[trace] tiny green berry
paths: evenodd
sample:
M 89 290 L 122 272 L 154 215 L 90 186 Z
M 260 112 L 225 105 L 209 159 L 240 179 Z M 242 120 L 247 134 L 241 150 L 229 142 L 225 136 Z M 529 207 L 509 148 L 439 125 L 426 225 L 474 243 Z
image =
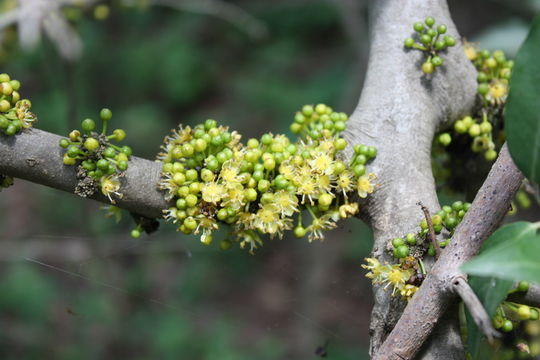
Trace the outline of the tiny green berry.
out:
M 422 66 L 422 71 L 426 74 L 431 74 L 433 73 L 435 68 L 433 64 L 430 62 L 425 62 Z
M 530 318 L 531 314 L 530 307 L 526 305 L 522 305 L 518 307 L 517 314 L 519 319 L 522 320 L 527 320 Z
M 21 85 L 19 81 L 17 80 L 12 80 L 11 79 L 10 84 L 12 87 L 14 91 L 18 91 L 19 90 Z
M 497 155 L 497 151 L 493 149 L 490 149 L 485 152 L 484 156 L 487 161 L 492 161 L 496 159 L 498 154 Z
M 141 235 L 141 231 L 136 228 L 131 231 L 131 237 L 134 238 L 139 238 Z
M 450 145 L 452 139 L 450 134 L 448 133 L 442 133 L 444 134 L 440 134 L 438 138 L 439 143 L 441 143 L 441 145 L 446 146 Z
M 433 17 L 427 17 L 425 20 L 425 24 L 430 27 L 432 27 L 434 25 L 435 21 Z
M 206 235 L 201 236 L 201 243 L 202 243 L 207 246 L 211 244 L 213 240 L 213 236 L 209 234 L 208 235 L 204 236 Z
M 104 171 L 108 170 L 109 166 L 109 162 L 105 159 L 99 159 L 96 164 L 97 168 L 102 170 Z
M 330 206 L 333 200 L 333 198 L 330 194 L 324 193 L 326 194 L 323 194 L 319 197 L 318 202 L 322 207 L 326 207 Z
M 111 119 L 112 117 L 112 112 L 111 110 L 107 108 L 103 108 L 100 112 L 100 117 L 102 120 L 103 121 L 107 121 Z
M 445 34 L 447 30 L 447 29 L 446 25 L 439 25 L 437 28 L 437 32 L 440 34 Z
M 409 245 L 416 245 L 417 241 L 416 239 L 416 235 L 412 233 L 408 233 L 406 237 L 406 240 Z
M 481 71 L 479 71 L 477 75 L 477 82 L 482 83 L 482 82 L 486 82 L 488 81 L 488 77 L 486 73 Z
M 116 129 L 113 131 L 114 139 L 119 142 L 125 139 L 126 135 L 125 131 L 122 129 Z
M 402 245 L 395 248 L 393 253 L 395 258 L 403 258 L 407 256 L 408 256 L 410 251 L 408 246 L 406 245 Z
M 127 156 L 131 156 L 132 154 L 132 149 L 128 146 L 123 146 L 121 149 L 122 153 L 126 154 Z
M 409 37 L 410 38 L 406 38 L 404 42 L 404 46 L 408 48 L 411 48 L 414 44 L 414 39 Z
M 65 148 L 67 148 L 70 144 L 69 140 L 64 138 L 62 139 L 61 139 L 59 143 L 60 147 Z
M 6 135 L 11 136 L 16 134 L 17 132 L 17 127 L 12 123 L 10 124 L 9 124 L 5 131 L 4 131 Z
M 486 134 L 487 134 L 491 133 L 492 129 L 492 127 L 491 123 L 487 121 L 483 121 L 480 125 L 480 127 L 481 133 Z
M 299 225 L 294 229 L 294 233 L 295 237 L 300 238 L 304 237 L 306 235 L 307 231 L 305 228 Z
M 7 112 L 11 107 L 11 106 L 10 102 L 4 99 L 2 100 L 0 100 L 0 111 L 3 112 Z
M 451 36 L 446 36 L 445 35 L 444 40 L 447 46 L 451 46 L 449 47 L 455 46 L 456 42 L 456 40 Z
M 368 158 L 372 159 L 376 157 L 377 155 L 377 150 L 376 148 L 372 146 L 368 146 L 367 154 Z
M 530 311 L 530 318 L 528 319 L 533 320 L 538 320 L 539 316 L 539 311 L 535 308 L 531 308 Z
M 529 290 L 529 283 L 525 281 L 520 281 L 518 285 L 517 290 L 521 292 L 525 292 Z
M 443 41 L 439 40 L 435 42 L 435 46 L 434 44 L 436 50 L 442 50 L 446 47 L 446 43 Z
M 454 129 L 457 133 L 461 134 L 466 133 L 468 129 L 464 122 L 461 120 L 457 120 L 454 125 Z
M 468 132 L 471 137 L 476 137 L 480 135 L 481 134 L 481 130 L 480 125 L 475 123 L 476 124 L 471 125 Z
M 432 38 L 431 36 L 427 34 L 423 34 L 422 36 L 421 34 L 420 40 L 423 44 L 427 45 L 431 43 L 432 42 Z
M 84 147 L 88 150 L 92 151 L 96 151 L 99 147 L 99 141 L 98 141 L 92 137 L 88 137 L 84 142 Z
M 405 244 L 405 242 L 403 238 L 395 238 L 393 239 L 392 240 L 392 245 L 395 249 L 396 248 L 400 246 Z
M 94 130 L 95 128 L 95 123 L 92 119 L 86 118 L 88 119 L 83 120 L 81 124 L 81 126 L 82 130 L 88 133 Z
M 478 93 L 482 95 L 486 95 L 489 91 L 489 85 L 486 83 L 480 83 L 477 88 Z
M 434 56 L 431 61 L 432 64 L 437 67 L 442 65 L 443 64 L 443 60 L 442 58 L 438 56 Z
M 74 145 L 70 145 L 67 149 L 67 155 L 71 158 L 75 158 L 79 155 L 80 151 L 78 147 Z
M 413 28 L 415 31 L 420 33 L 421 32 L 424 30 L 424 24 L 421 22 L 416 22 L 413 26 Z

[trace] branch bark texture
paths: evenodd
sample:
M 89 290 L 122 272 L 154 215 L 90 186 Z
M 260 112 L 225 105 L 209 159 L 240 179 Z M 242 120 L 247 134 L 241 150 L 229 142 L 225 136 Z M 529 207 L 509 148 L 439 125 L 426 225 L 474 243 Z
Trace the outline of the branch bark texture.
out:
M 64 166 L 62 159 L 64 150 L 59 145 L 60 136 L 36 129 L 30 128 L 15 136 L 6 136 L 0 133 L 0 174 L 16 177 L 64 191 L 73 193 L 77 184 L 76 171 L 74 166 Z M 123 195 L 122 199 L 116 200 L 118 206 L 131 212 L 151 218 L 161 218 L 163 209 L 169 208 L 169 204 L 164 200 L 163 195 L 157 189 L 162 164 L 140 158 L 132 157 L 129 162 L 129 166 L 125 174 L 121 179 L 122 185 L 120 190 Z M 98 191 L 91 199 L 110 204 L 109 200 Z

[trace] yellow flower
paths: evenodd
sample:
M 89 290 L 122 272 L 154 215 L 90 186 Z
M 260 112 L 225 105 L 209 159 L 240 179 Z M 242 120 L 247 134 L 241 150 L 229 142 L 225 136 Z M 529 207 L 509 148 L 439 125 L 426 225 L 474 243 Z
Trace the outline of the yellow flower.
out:
M 392 266 L 392 269 L 386 274 L 386 279 L 382 282 L 386 284 L 385 287 L 386 288 L 391 285 L 393 286 L 393 290 L 392 295 L 397 291 L 395 290 L 401 290 L 412 275 L 410 270 L 403 270 L 398 266 Z
M 358 194 L 361 198 L 365 198 L 369 194 L 371 194 L 374 190 L 374 185 L 372 182 L 377 178 L 373 173 L 369 173 L 369 174 L 359 177 L 357 183 L 357 188 Z
M 386 268 L 385 266 L 381 265 L 381 264 L 378 259 L 374 258 L 364 258 L 368 265 L 360 265 L 364 268 L 369 270 L 369 272 L 365 276 L 371 279 L 372 279 L 373 284 L 380 283 L 384 279 L 384 275 L 383 274 Z
M 337 177 L 336 182 L 336 186 L 338 190 L 342 192 L 344 197 L 347 198 L 347 193 L 353 190 L 354 186 L 353 181 L 353 175 L 350 171 L 346 170 L 345 170 Z
M 332 165 L 333 161 L 331 156 L 326 153 L 322 152 L 311 153 L 312 159 L 308 162 L 312 170 L 313 171 L 320 174 L 324 174 L 328 175 L 328 174 L 332 173 Z
M 333 153 L 335 149 L 335 143 L 333 139 L 325 139 L 320 142 L 317 148 L 318 149 L 324 152 L 329 153 Z
M 417 292 L 418 288 L 419 287 L 410 284 L 406 284 L 400 291 L 400 293 L 404 299 L 410 300 L 415 293 Z
M 239 171 L 240 173 L 239 167 L 237 167 L 233 161 L 229 160 L 224 163 L 220 172 L 220 177 L 224 182 L 228 182 L 230 183 L 239 181 L 238 177 Z
M 297 175 L 292 179 L 293 185 L 295 185 L 297 189 L 297 193 L 301 198 L 301 203 L 304 204 L 307 197 L 313 206 L 313 196 L 315 196 L 318 191 L 317 179 L 311 175 L 311 171 L 309 167 L 304 166 L 300 168 L 299 167 Z
M 284 176 L 287 180 L 292 180 L 295 174 L 295 168 L 291 163 L 289 160 L 282 162 L 279 168 L 279 173 Z
M 313 220 L 312 224 L 306 229 L 309 232 L 308 239 L 310 243 L 314 240 L 323 240 L 324 236 L 323 231 L 330 230 L 337 227 L 336 223 L 332 219 L 332 213 L 326 213 L 320 217 Z
M 284 190 L 280 190 L 275 193 L 274 194 L 273 204 L 277 207 L 282 217 L 283 216 L 291 216 L 293 213 L 298 211 L 298 198 L 293 194 L 289 192 Z
M 204 183 L 201 190 L 203 200 L 209 203 L 213 203 L 215 204 L 221 200 L 226 194 L 224 186 L 213 181 L 213 182 Z
M 192 132 L 190 127 L 186 126 L 184 129 L 182 125 L 180 125 L 178 130 L 174 129 L 172 131 L 171 135 L 166 136 L 164 140 L 165 145 L 166 144 L 183 144 L 190 141 L 192 138 Z M 171 146 L 173 147 L 169 147 L 169 149 L 171 149 L 175 146 Z
M 277 234 L 281 238 L 283 234 L 283 231 L 291 228 L 292 220 L 289 218 L 282 218 L 281 219 L 279 209 L 272 203 L 269 204 L 261 205 L 261 207 L 255 215 L 253 222 L 254 227 L 261 232 L 268 234 L 272 237 Z
M 487 96 L 486 96 L 489 101 L 494 104 L 500 104 L 504 102 L 508 94 L 508 82 L 505 80 L 493 79 L 489 85 L 489 90 Z
M 358 203 L 347 203 L 345 204 L 340 206 L 339 209 L 339 214 L 342 219 L 345 219 L 351 216 L 356 214 L 359 210 Z
M 243 250 L 247 244 L 250 248 L 249 251 L 253 256 L 253 250 L 257 248 L 258 246 L 262 246 L 264 244 L 263 243 L 260 237 L 255 231 L 247 230 L 239 230 L 241 231 L 236 231 L 234 234 L 239 241 L 240 241 L 240 246 Z
M 178 210 L 176 207 L 170 207 L 172 208 L 162 210 L 163 214 L 163 218 L 167 221 L 171 221 L 174 223 L 178 222 L 178 218 L 177 214 Z
M 244 197 L 244 187 L 238 182 L 234 182 L 230 183 L 227 183 L 225 187 L 226 189 L 226 194 L 223 199 L 223 206 L 229 207 L 235 210 L 237 210 L 245 204 Z
M 169 201 L 173 198 L 177 191 L 178 187 L 178 185 L 174 182 L 172 178 L 172 174 L 168 172 L 163 172 L 160 180 L 158 184 L 158 188 L 162 190 L 166 190 L 168 192 L 165 194 L 165 198 L 168 202 Z
M 469 60 L 474 61 L 478 56 L 478 49 L 476 45 L 476 44 L 470 42 L 464 41 L 463 43 L 464 51 Z
M 33 123 L 37 121 L 37 117 L 30 110 L 30 103 L 26 101 L 18 101 L 16 104 L 16 114 L 18 119 L 21 120 L 22 124 L 24 128 L 27 128 L 31 127 Z
M 363 268 L 370 270 L 366 276 L 371 279 L 373 284 L 383 284 L 385 289 L 392 285 L 392 296 L 398 291 L 404 298 L 409 299 L 413 296 L 417 289 L 417 287 L 406 283 L 410 279 L 414 272 L 412 269 L 403 269 L 400 264 L 395 264 L 391 265 L 387 264 L 383 265 L 375 258 L 366 258 L 367 265 L 362 265 Z
M 120 182 L 117 176 L 113 175 L 109 175 L 111 176 L 103 177 L 101 179 L 101 190 L 102 194 L 109 198 L 110 202 L 115 205 L 115 201 L 112 199 L 111 195 L 114 195 L 120 199 L 124 196 L 119 192 L 120 186 Z
M 321 175 L 316 178 L 317 187 L 317 192 L 320 193 L 327 193 L 331 192 L 332 188 L 332 177 L 329 175 Z

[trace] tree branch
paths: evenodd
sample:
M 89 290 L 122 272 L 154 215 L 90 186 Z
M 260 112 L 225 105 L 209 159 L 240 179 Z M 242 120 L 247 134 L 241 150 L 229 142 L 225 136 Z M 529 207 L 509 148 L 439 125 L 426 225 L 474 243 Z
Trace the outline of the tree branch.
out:
M 508 211 L 511 201 L 521 184 L 523 176 L 511 159 L 505 144 L 499 156 L 474 200 L 471 207 L 456 230 L 450 244 L 443 252 L 440 258 L 433 267 L 419 290 L 409 303 L 395 327 L 373 358 L 375 360 L 412 359 L 419 350 L 421 345 L 425 341 L 448 306 L 456 298 L 456 294 L 453 290 L 453 282 L 459 276 L 463 276 L 458 267 L 471 258 L 479 251 L 482 244 L 497 227 Z
M 36 129 L 30 128 L 15 136 L 0 135 L 0 173 L 27 180 L 68 192 L 73 193 L 77 183 L 75 167 L 63 165 L 62 159 L 64 150 L 59 145 L 60 136 Z M 171 206 L 164 199 L 162 193 L 158 191 L 157 186 L 160 177 L 161 163 L 151 161 L 136 157 L 132 157 L 129 162 L 129 166 L 125 174 L 121 179 L 122 184 L 120 191 L 123 195 L 122 199 L 117 199 L 115 205 L 135 213 L 151 218 L 161 218 L 163 210 Z M 110 203 L 108 199 L 98 192 L 91 199 L 106 203 Z
M 420 201 L 435 213 L 439 208 L 431 167 L 431 144 L 436 128 L 470 111 L 476 99 L 476 71 L 464 54 L 463 49 L 459 43 L 444 53 L 445 64 L 431 75 L 424 75 L 420 68 L 425 58 L 422 52 L 404 49 L 403 40 L 413 34 L 412 24 L 432 15 L 438 23 L 446 24 L 450 35 L 460 38 L 451 19 L 446 2 L 441 0 L 380 0 L 371 2 L 370 21 L 370 53 L 367 74 L 359 104 L 350 119 L 345 134 L 346 139 L 353 144 L 361 143 L 378 147 L 378 156 L 369 166 L 369 170 L 375 173 L 380 180 L 379 186 L 362 206 L 364 219 L 369 222 L 374 231 L 373 256 L 384 262 L 393 262 L 392 258 L 385 250 L 389 240 L 417 230 L 422 217 L 415 203 Z M 380 286 L 374 286 L 375 303 L 370 327 L 371 337 L 370 352 L 373 356 L 395 324 L 404 306 L 401 300 L 393 297 Z M 430 350 L 423 355 L 423 359 L 457 359 L 463 356 L 458 327 L 452 322 L 443 323 L 445 336 L 437 339 L 430 345 Z
M 489 342 L 491 343 L 495 337 L 499 337 L 501 335 L 493 328 L 491 319 L 480 301 L 468 283 L 465 277 L 458 275 L 452 282 L 452 289 L 463 301 L 479 329 L 485 334 Z

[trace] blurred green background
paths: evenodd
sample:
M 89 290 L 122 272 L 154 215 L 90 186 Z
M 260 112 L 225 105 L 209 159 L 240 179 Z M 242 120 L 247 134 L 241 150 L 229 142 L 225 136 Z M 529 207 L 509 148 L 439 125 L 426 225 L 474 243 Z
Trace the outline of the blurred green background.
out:
M 328 359 L 367 359 L 368 327 L 372 302 L 371 287 L 359 265 L 371 249 L 371 231 L 358 220 L 347 221 L 323 243 L 288 238 L 269 242 L 253 256 L 237 248 L 224 252 L 215 244 L 204 248 L 196 238 L 174 233 L 174 227 L 163 223 L 159 232 L 133 240 L 128 236 L 133 224 L 127 213 L 119 224 L 104 216 L 99 204 L 19 180 L 0 195 L 0 359 L 317 359 L 316 350 L 327 342 Z M 194 11 L 193 7 L 152 6 L 150 0 L 127 6 L 114 2 L 106 19 L 96 20 L 93 8 L 66 11 L 83 43 L 83 58 L 72 63 L 62 59 L 53 44 L 45 38 L 34 51 L 23 51 L 17 47 L 15 28 L 4 30 L 0 59 L 1 70 L 22 82 L 22 95 L 31 99 L 41 129 L 64 135 L 86 117 L 95 117 L 103 106 L 113 110 L 112 126 L 127 129 L 127 142 L 138 156 L 153 159 L 164 136 L 179 124 L 195 124 L 211 117 L 239 131 L 245 137 L 259 137 L 264 131 L 287 132 L 294 112 L 306 103 L 325 102 L 339 111 L 352 112 L 360 92 L 368 55 L 367 2 L 360 0 L 229 1 L 224 3 L 250 15 L 249 19 L 224 16 L 221 11 Z M 492 49 L 501 48 L 513 54 L 526 34 L 528 23 L 539 7 L 539 1 L 459 1 L 449 2 L 461 35 Z M 13 1 L 3 1 L 1 8 L 7 11 Z

